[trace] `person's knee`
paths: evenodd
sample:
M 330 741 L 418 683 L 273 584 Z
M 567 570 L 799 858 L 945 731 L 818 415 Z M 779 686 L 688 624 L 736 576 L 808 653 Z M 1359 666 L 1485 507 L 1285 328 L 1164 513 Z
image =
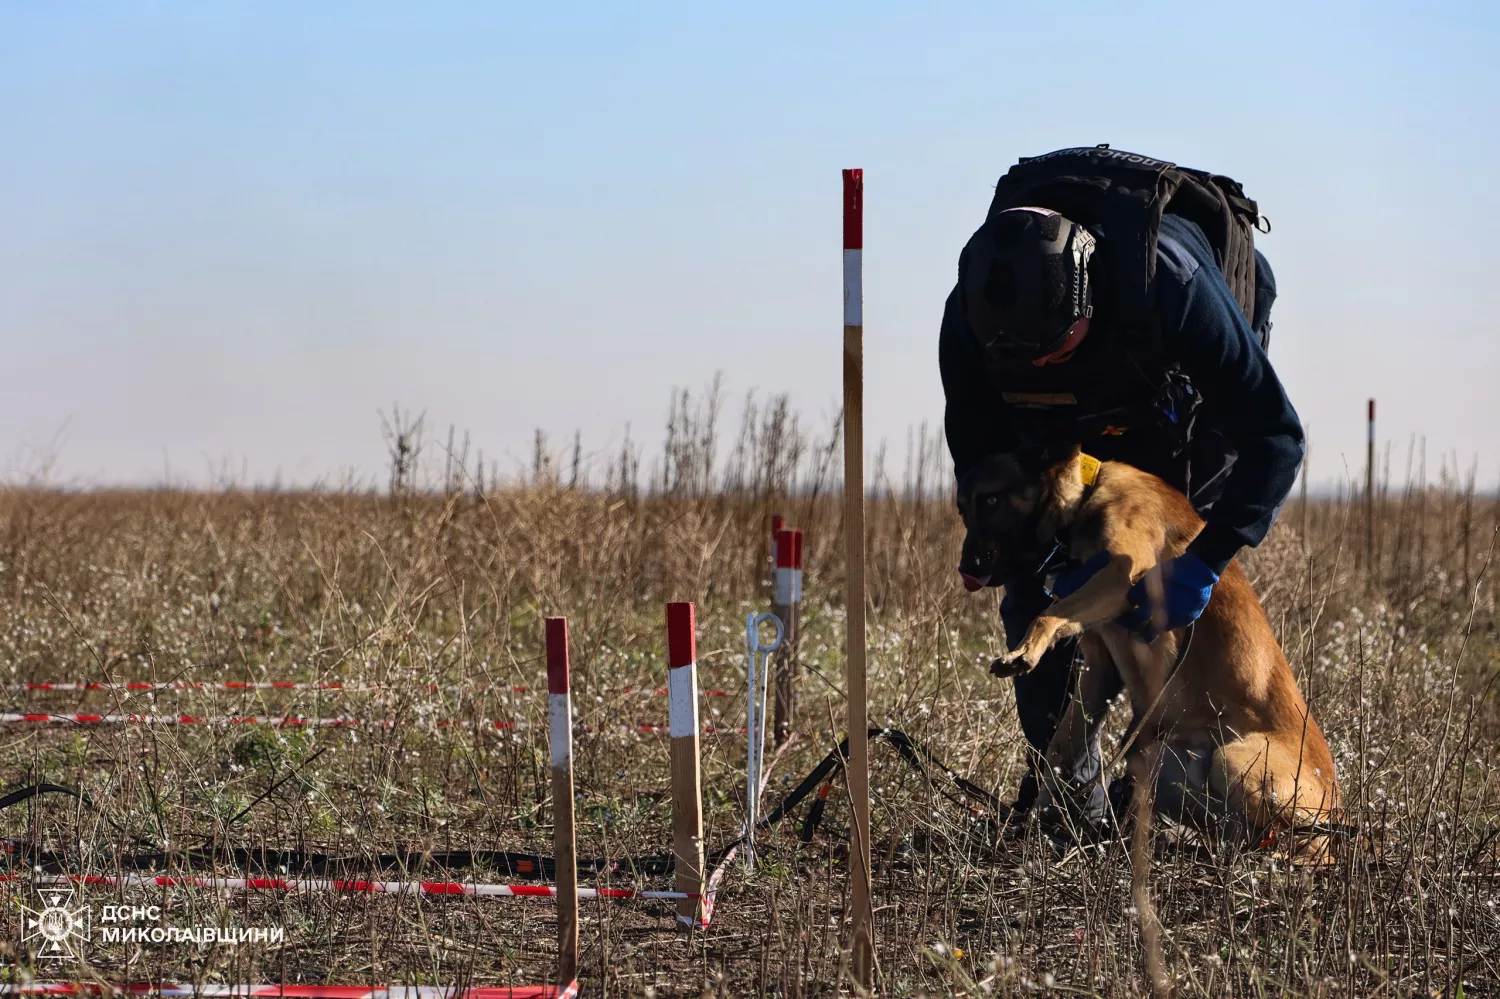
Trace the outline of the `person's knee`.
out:
M 1086 716 L 1095 730 L 1107 713 L 1113 700 L 1123 689 L 1123 679 L 1113 661 L 1107 658 L 1085 659 L 1080 667 L 1077 683 L 1077 693 Z
M 1161 756 L 1161 769 L 1157 775 L 1154 790 L 1154 809 L 1156 813 L 1172 821 L 1203 829 L 1215 818 L 1207 787 L 1207 775 L 1208 755 L 1197 750 L 1172 747 Z

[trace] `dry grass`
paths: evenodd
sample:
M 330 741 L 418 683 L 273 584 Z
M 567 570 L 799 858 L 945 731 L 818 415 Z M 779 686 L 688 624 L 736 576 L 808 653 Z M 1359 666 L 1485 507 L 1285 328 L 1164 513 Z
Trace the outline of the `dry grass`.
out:
M 836 437 L 808 440 L 778 400 L 756 411 L 724 461 L 713 461 L 716 408 L 684 399 L 674 406 L 668 462 L 643 478 L 630 445 L 591 478 L 574 453 L 553 458 L 541 437 L 530 483 L 478 484 L 462 453 L 449 457 L 444 488 L 417 492 L 414 453 L 393 474 L 394 495 L 9 492 L 0 496 L 0 663 L 4 680 L 292 679 L 390 684 L 380 693 L 9 694 L 14 710 L 360 715 L 400 724 L 357 731 L 206 727 L 0 728 L 0 783 L 6 789 L 45 780 L 86 788 L 97 810 L 51 796 L 0 811 L 0 835 L 72 853 L 75 870 L 113 874 L 121 851 L 208 843 L 295 848 L 358 856 L 396 849 L 549 849 L 544 735 L 439 727 L 438 719 L 545 719 L 540 695 L 483 692 L 484 685 L 541 686 L 541 616 L 568 614 L 574 643 L 581 854 L 606 858 L 663 853 L 668 845 L 666 736 L 636 734 L 624 723 L 665 720 L 661 700 L 613 693 L 662 682 L 664 601 L 698 601 L 702 685 L 739 690 L 744 615 L 767 602 L 766 514 L 777 508 L 808 532 L 801 736 L 774 771 L 772 801 L 831 747 L 842 706 L 840 518 L 832 492 Z M 1500 621 L 1490 561 L 1496 502 L 1451 485 L 1380 500 L 1375 565 L 1363 565 L 1362 507 L 1333 499 L 1290 504 L 1271 540 L 1245 560 L 1336 756 L 1351 816 L 1381 851 L 1351 850 L 1329 871 L 1290 870 L 1271 853 L 1213 854 L 1191 843 L 1159 849 L 1153 885 L 1180 996 L 1500 995 L 1496 653 Z M 887 751 L 875 750 L 877 952 L 886 995 L 1143 994 L 1124 845 L 1060 849 L 1033 830 L 1001 843 Z M 106 980 L 489 983 L 548 981 L 555 953 L 550 905 L 530 900 L 380 898 L 89 889 L 90 902 L 160 902 L 170 923 L 285 926 L 284 947 L 93 946 L 76 974 Z M 958 528 L 942 485 L 945 465 L 928 440 L 899 488 L 884 487 L 870 505 L 872 718 L 912 733 L 961 774 L 1008 795 L 1022 767 L 1010 690 L 983 669 L 1000 644 L 994 594 L 969 598 L 953 580 Z M 589 994 L 830 994 L 843 990 L 844 811 L 836 796 L 820 837 L 800 846 L 790 822 L 772 836 L 757 874 L 730 873 L 712 929 L 689 939 L 674 930 L 667 905 L 585 903 L 583 974 Z M 743 738 L 704 739 L 709 845 L 728 842 L 741 813 Z M 6 961 L 29 970 L 16 907 L 5 907 Z M 743 718 L 743 697 L 706 702 L 731 725 Z M 466 688 L 442 694 L 414 689 L 429 682 Z

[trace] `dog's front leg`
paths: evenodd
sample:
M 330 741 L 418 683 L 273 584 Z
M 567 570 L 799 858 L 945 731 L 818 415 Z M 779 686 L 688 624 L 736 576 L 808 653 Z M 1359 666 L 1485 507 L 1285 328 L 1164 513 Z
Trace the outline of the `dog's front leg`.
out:
M 1129 609 L 1128 593 L 1140 560 L 1136 558 L 1122 554 L 1113 554 L 1109 562 L 1099 570 L 1075 592 L 1057 601 L 1032 622 L 1022 643 L 999 660 L 997 664 L 1014 664 L 1016 673 L 1023 673 L 1035 668 L 1047 650 L 1058 641 L 1079 633 L 1083 629 L 1113 620 Z

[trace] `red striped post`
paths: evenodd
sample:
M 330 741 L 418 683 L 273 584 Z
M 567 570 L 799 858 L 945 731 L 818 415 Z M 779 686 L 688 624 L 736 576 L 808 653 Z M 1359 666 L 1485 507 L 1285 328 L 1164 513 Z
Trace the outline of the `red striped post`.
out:
M 785 527 L 785 517 L 780 514 L 772 514 L 769 519 L 770 523 L 771 561 L 773 568 L 778 564 L 777 557 L 777 540 L 781 532 Z
M 784 529 L 777 534 L 775 581 L 775 603 L 790 605 L 800 602 L 802 582 L 803 558 L 803 531 L 799 529 Z
M 780 746 L 790 737 L 796 717 L 797 639 L 799 633 L 803 567 L 802 551 L 803 531 L 783 529 L 777 532 L 774 547 L 775 557 L 773 611 L 783 622 L 783 640 L 777 652 L 776 694 L 773 732 L 776 746 Z
M 706 915 L 701 899 L 704 863 L 701 803 L 701 790 L 695 608 L 692 602 L 674 602 L 667 604 L 669 717 L 674 865 L 677 891 L 695 897 L 679 900 L 677 910 L 679 923 L 706 926 Z
M 556 875 L 559 946 L 558 988 L 568 987 L 577 978 L 579 945 L 578 893 L 572 755 L 572 726 L 567 618 L 553 616 L 545 621 L 549 698 L 550 746 L 554 817 L 554 847 Z
M 844 411 L 846 607 L 846 677 L 848 704 L 847 734 L 849 742 L 848 787 L 851 799 L 850 849 L 853 975 L 858 986 L 872 988 L 873 976 L 870 822 L 867 732 L 863 429 L 863 327 L 862 304 L 863 183 L 861 169 L 843 170 Z

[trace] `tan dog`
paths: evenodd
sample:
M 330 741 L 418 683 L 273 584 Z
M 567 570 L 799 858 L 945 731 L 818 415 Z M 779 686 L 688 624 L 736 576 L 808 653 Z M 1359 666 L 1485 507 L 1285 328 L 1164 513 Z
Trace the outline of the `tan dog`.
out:
M 1183 553 L 1203 524 L 1184 497 L 1160 479 L 1125 464 L 1081 459 L 1098 468 L 1088 488 L 1077 449 L 1062 461 L 1026 463 L 1013 455 L 987 458 L 960 483 L 959 507 L 968 529 L 961 569 L 968 583 L 1035 567 L 1057 539 L 1065 538 L 1071 555 L 1078 563 L 1107 550 L 1109 561 L 1075 592 L 1055 602 L 1033 622 L 1020 645 L 994 664 L 997 673 L 1027 673 L 1055 642 L 1078 633 L 1085 666 L 1068 709 L 1046 754 L 1051 779 L 1081 756 L 1099 719 L 1086 717 L 1093 687 L 1112 663 L 1122 677 L 1139 725 L 1128 760 L 1143 807 L 1191 823 L 1211 834 L 1236 836 L 1254 846 L 1271 836 L 1302 860 L 1328 860 L 1331 837 L 1310 827 L 1339 821 L 1340 798 L 1331 753 L 1303 698 L 1256 594 L 1238 564 L 1230 563 L 1197 624 L 1146 643 L 1113 621 L 1130 608 L 1126 591 L 1152 569 Z

